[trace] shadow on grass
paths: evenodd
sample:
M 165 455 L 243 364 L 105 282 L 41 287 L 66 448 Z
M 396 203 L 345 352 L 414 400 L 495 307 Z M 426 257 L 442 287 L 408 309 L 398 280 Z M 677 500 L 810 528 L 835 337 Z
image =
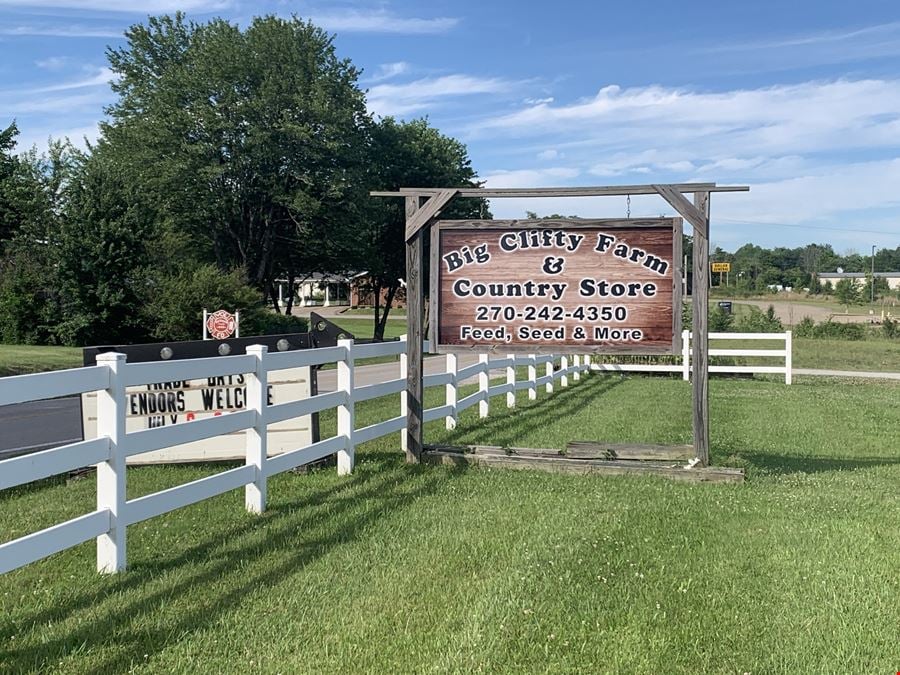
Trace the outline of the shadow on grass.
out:
M 844 458 L 805 456 L 759 452 L 739 452 L 723 458 L 727 465 L 736 464 L 740 466 L 748 465 L 752 470 L 771 475 L 781 475 L 799 473 L 811 474 L 843 471 L 900 465 L 900 458 L 880 457 L 866 457 Z
M 442 441 L 451 444 L 487 444 L 503 447 L 521 445 L 522 438 L 548 424 L 548 413 L 563 411 L 565 418 L 570 419 L 595 402 L 598 397 L 607 393 L 623 381 L 622 377 L 615 375 L 604 377 L 594 376 L 565 388 L 556 388 L 552 395 L 523 405 L 517 402 L 517 408 L 508 408 L 493 404 L 494 412 L 488 417 L 465 429 L 458 428 Z
M 19 620 L 20 627 L 7 624 L 2 637 L 71 619 L 78 627 L 45 640 L 32 639 L 26 647 L 0 650 L 0 663 L 6 671 L 23 672 L 50 667 L 73 651 L 110 650 L 109 654 L 101 653 L 89 672 L 126 672 L 139 655 L 154 655 L 207 629 L 251 594 L 258 595 L 339 546 L 363 539 L 366 531 L 382 517 L 410 507 L 416 500 L 433 494 L 468 469 L 456 466 L 438 474 L 425 467 L 406 467 L 394 453 L 371 453 L 361 458 L 353 476 L 335 485 L 286 503 L 276 504 L 261 516 L 247 516 L 245 521 L 212 532 L 200 543 L 169 558 L 136 562 L 128 572 L 97 583 L 101 588 L 65 598 L 53 608 Z M 160 625 L 152 618 L 175 599 L 184 606 L 175 620 Z M 265 558 L 275 552 L 281 557 L 273 567 Z M 172 583 L 150 590 L 171 573 Z M 304 538 L 310 530 L 323 534 L 317 538 Z M 231 579 L 235 583 L 222 588 Z

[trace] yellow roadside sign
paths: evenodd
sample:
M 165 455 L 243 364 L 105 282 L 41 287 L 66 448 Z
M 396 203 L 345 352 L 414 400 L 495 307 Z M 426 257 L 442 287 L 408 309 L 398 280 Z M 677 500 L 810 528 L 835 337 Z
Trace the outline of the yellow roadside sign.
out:
M 729 273 L 731 268 L 731 262 L 712 262 L 712 272 L 725 273 Z

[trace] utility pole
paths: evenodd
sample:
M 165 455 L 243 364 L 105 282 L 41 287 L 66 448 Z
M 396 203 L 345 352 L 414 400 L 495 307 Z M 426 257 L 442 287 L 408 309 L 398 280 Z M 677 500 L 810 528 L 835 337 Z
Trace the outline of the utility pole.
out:
M 871 279 L 870 283 L 871 291 L 871 302 L 874 306 L 875 292 L 875 272 L 874 259 L 876 247 L 875 245 L 872 245 L 871 268 Z

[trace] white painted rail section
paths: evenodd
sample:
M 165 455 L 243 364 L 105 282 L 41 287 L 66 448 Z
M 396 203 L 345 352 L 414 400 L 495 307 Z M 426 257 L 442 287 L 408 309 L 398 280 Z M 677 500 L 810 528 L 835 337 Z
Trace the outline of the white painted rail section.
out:
M 742 341 L 781 341 L 784 345 L 782 349 L 720 348 L 712 348 L 708 351 L 710 356 L 758 358 L 772 357 L 785 359 L 783 365 L 710 365 L 709 372 L 714 373 L 749 374 L 782 374 L 787 385 L 792 384 L 792 333 L 787 331 L 782 333 L 709 333 L 709 339 L 719 341 L 725 340 Z M 681 363 L 675 364 L 596 363 L 591 366 L 591 370 L 613 372 L 658 372 L 681 373 L 684 381 L 690 380 L 692 350 L 691 345 L 692 334 L 688 331 L 683 331 L 683 348 L 680 357 Z
M 262 513 L 266 507 L 268 478 L 331 455 L 338 455 L 338 474 L 348 474 L 354 469 L 356 445 L 402 431 L 406 423 L 405 390 L 406 340 L 361 345 L 342 340 L 336 347 L 299 351 L 270 353 L 262 346 L 248 347 L 246 355 L 180 361 L 128 364 L 123 354 L 105 353 L 98 357 L 98 366 L 0 379 L 0 405 L 98 391 L 98 438 L 0 461 L 0 491 L 89 465 L 97 465 L 97 510 L 0 545 L 0 574 L 96 538 L 97 542 L 97 569 L 107 573 L 125 569 L 128 526 L 242 487 L 246 491 L 245 506 L 252 513 Z M 482 417 L 488 415 L 490 397 L 505 396 L 508 406 L 515 406 L 515 392 L 526 388 L 533 399 L 540 384 L 550 391 L 556 379 L 563 386 L 591 369 L 591 357 L 517 356 L 480 356 L 478 363 L 459 369 L 457 355 L 448 355 L 445 371 L 424 376 L 424 386 L 444 388 L 444 403 L 423 411 L 424 421 L 445 420 L 446 427 L 454 428 L 462 411 L 477 404 Z M 245 375 L 247 383 L 247 409 L 214 417 L 126 433 L 126 387 L 178 380 L 231 376 Z M 126 497 L 126 457 L 235 432 L 246 431 L 246 464 L 197 480 L 127 501 Z M 305 399 L 267 405 L 267 375 L 274 370 L 337 363 L 338 390 Z M 267 425 L 330 409 L 337 409 L 337 435 L 275 456 L 268 456 L 266 442 Z M 400 378 L 358 387 L 354 385 L 355 362 L 360 358 L 400 356 Z M 355 406 L 357 402 L 398 395 L 399 415 L 356 429 Z M 479 384 L 476 392 L 459 400 L 459 387 L 475 380 Z M 545 375 L 537 378 L 537 365 L 545 364 Z M 524 379 L 516 369 L 528 370 Z

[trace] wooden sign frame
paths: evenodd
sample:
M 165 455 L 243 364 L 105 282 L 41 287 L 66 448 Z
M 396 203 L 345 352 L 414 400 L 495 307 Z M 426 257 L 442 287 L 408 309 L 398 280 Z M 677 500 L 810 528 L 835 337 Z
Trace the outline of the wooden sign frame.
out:
M 546 354 L 552 353 L 569 354 L 680 354 L 682 349 L 682 318 L 681 313 L 683 279 L 682 248 L 683 220 L 677 217 L 659 217 L 661 218 L 591 219 L 568 218 L 564 219 L 481 220 L 458 220 L 436 221 L 431 228 L 430 258 L 429 336 L 432 354 L 459 353 Z M 440 281 L 441 275 L 440 237 L 442 232 L 451 231 L 508 230 L 608 230 L 611 234 L 618 230 L 672 229 L 671 269 L 672 297 L 672 341 L 667 347 L 634 345 L 609 346 L 605 345 L 548 345 L 497 344 L 490 346 L 444 344 L 440 343 L 441 297 Z M 598 259 L 598 274 L 602 272 L 602 264 Z M 559 279 L 569 278 L 561 274 Z
M 408 462 L 418 463 L 423 449 L 423 409 L 424 389 L 423 352 L 425 323 L 424 300 L 424 242 L 430 226 L 437 222 L 443 209 L 459 196 L 487 199 L 506 198 L 608 197 L 612 196 L 659 195 L 693 227 L 692 277 L 693 281 L 692 314 L 693 330 L 692 349 L 693 437 L 696 456 L 702 466 L 709 465 L 709 409 L 708 400 L 709 344 L 708 339 L 710 199 L 712 193 L 749 191 L 749 186 L 719 186 L 715 183 L 682 183 L 549 188 L 489 188 L 468 186 L 456 188 L 401 188 L 396 191 L 372 191 L 371 196 L 405 199 L 406 210 L 407 330 L 408 349 L 407 360 L 407 419 L 404 448 Z M 692 202 L 684 194 L 693 194 Z

